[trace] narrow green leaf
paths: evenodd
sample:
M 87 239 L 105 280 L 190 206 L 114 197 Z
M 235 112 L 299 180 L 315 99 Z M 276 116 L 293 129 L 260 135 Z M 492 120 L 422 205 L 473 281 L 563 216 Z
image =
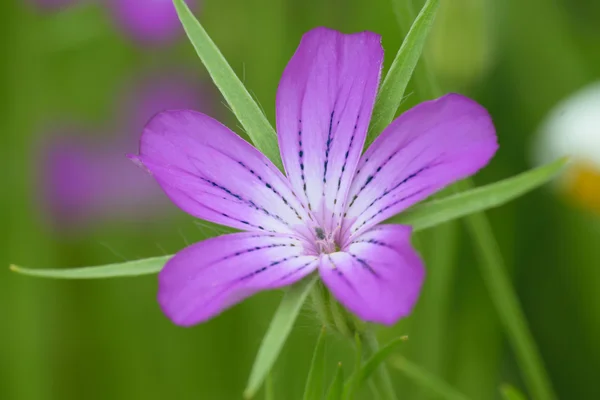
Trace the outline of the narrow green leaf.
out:
M 523 373 L 523 378 L 534 398 L 542 400 L 550 400 L 555 398 L 550 380 L 545 370 L 543 361 L 529 328 L 523 311 L 518 298 L 511 284 L 510 277 L 506 270 L 498 244 L 495 239 L 490 223 L 484 213 L 475 213 L 465 218 L 465 223 L 476 244 L 477 255 L 483 279 L 501 321 L 507 334 L 511 346 L 513 346 L 518 363 Z
M 270 372 L 267 376 L 265 383 L 265 400 L 276 400 L 275 394 L 275 390 L 272 376 L 272 372 Z
M 326 329 L 323 327 L 316 344 L 307 380 L 303 400 L 317 400 L 322 398 L 324 389 L 325 347 Z
M 481 211 L 501 205 L 540 186 L 553 178 L 567 163 L 567 159 L 563 158 L 551 163 L 498 182 L 452 195 L 445 198 L 424 203 L 413 208 L 386 221 L 390 223 L 404 224 L 413 226 L 415 232 Z M 161 256 L 144 259 L 100 266 L 75 268 L 71 269 L 35 269 L 11 266 L 11 270 L 18 273 L 38 277 L 68 279 L 86 279 L 136 276 L 155 273 L 159 272 L 171 256 Z
M 373 374 L 380 366 L 384 367 L 383 361 L 395 350 L 397 346 L 407 340 L 406 335 L 393 340 L 375 352 L 364 364 L 354 371 L 352 375 L 349 379 L 344 388 L 344 393 L 346 398 L 353 398 L 354 395 L 361 387 Z M 395 395 L 391 394 L 388 397 Z
M 366 141 L 366 146 L 372 143 L 375 139 L 393 119 L 403 98 L 405 90 L 420 57 L 428 34 L 434 20 L 439 4 L 439 0 L 427 0 L 404 40 L 378 92 Z
M 412 380 L 416 384 L 420 386 L 436 397 L 436 398 L 448 400 L 468 400 L 468 397 L 458 391 L 436 376 L 429 373 L 400 355 L 390 359 L 390 365 L 404 373 L 406 377 Z
M 500 390 L 503 400 L 526 400 L 526 396 L 519 390 L 513 386 L 509 384 L 502 384 L 500 388 Z
M 256 147 L 266 155 L 278 168 L 283 169 L 278 148 L 275 131 L 258 105 L 244 86 L 215 44 L 189 9 L 184 0 L 173 0 L 177 13 L 187 35 L 215 84 L 244 128 Z
M 427 100 L 441 95 L 441 90 L 436 78 L 431 72 L 431 67 L 427 56 L 422 56 L 413 72 L 411 79 L 416 93 L 421 101 Z M 391 0 L 393 10 L 397 20 L 401 35 L 406 36 L 410 30 L 415 19 L 416 14 L 412 0 Z
M 534 189 L 551 180 L 567 163 L 567 159 L 562 158 L 544 166 L 536 168 L 507 179 L 491 184 L 455 194 L 442 199 L 432 201 L 418 205 L 386 221 L 390 223 L 412 225 L 415 231 L 421 230 L 481 211 L 502 205 Z
M 253 366 L 244 395 L 246 399 L 252 398 L 260 387 L 271 369 L 289 334 L 305 300 L 318 278 L 319 277 L 315 274 L 289 288 L 282 300 L 277 310 L 263 339 Z
M 343 372 L 342 363 L 340 362 L 337 369 L 336 374 L 329 388 L 327 395 L 326 400 L 342 400 L 343 390 L 343 382 L 344 376 Z
M 358 386 L 366 382 L 377 369 L 396 349 L 402 343 L 406 342 L 407 338 L 406 336 L 402 336 L 391 341 L 381 348 L 364 364 L 359 372 L 358 379 Z
M 481 261 L 479 265 L 499 316 L 507 331 L 510 342 L 514 349 L 520 366 L 524 373 L 525 382 L 534 397 L 547 400 L 556 398 L 538 350 L 527 326 L 527 322 L 520 307 L 517 296 L 510 284 L 510 280 L 504 268 L 504 263 L 488 219 L 482 211 L 466 216 L 465 220 Z M 424 59 L 424 67 L 417 74 L 422 73 L 427 76 L 417 76 L 416 83 L 424 96 L 430 98 L 441 95 L 435 78 L 427 67 L 426 59 Z M 401 30 L 406 30 L 412 17 L 412 8 L 410 0 L 392 0 L 394 8 Z M 472 188 L 472 180 L 468 179 L 453 186 L 463 191 L 465 187 Z
M 342 397 L 347 400 L 352 400 L 355 392 L 356 387 L 357 377 L 361 368 L 363 356 L 362 342 L 360 334 L 355 333 L 355 358 L 354 369 L 350 377 L 344 386 L 343 395 Z
M 36 269 L 24 268 L 13 265 L 9 268 L 15 272 L 26 275 L 48 278 L 71 279 L 93 279 L 119 277 L 134 276 L 157 273 L 162 269 L 165 264 L 173 255 L 169 255 L 111 264 L 102 266 L 65 269 Z

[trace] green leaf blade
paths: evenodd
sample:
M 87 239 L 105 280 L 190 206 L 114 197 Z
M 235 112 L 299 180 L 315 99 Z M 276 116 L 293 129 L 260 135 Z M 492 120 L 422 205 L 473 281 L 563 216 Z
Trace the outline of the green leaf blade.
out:
M 428 0 L 417 17 L 401 46 L 381 86 L 377 96 L 367 137 L 365 146 L 369 146 L 393 119 L 402 101 L 405 91 L 422 52 L 426 39 L 434 20 L 439 4 L 439 0 Z
M 567 159 L 563 158 L 551 163 L 525 172 L 510 178 L 491 184 L 455 194 L 439 200 L 434 200 L 414 207 L 403 213 L 389 219 L 385 222 L 390 223 L 412 225 L 414 230 L 418 231 L 478 212 L 502 205 L 550 181 L 567 163 Z
M 491 226 L 484 213 L 475 213 L 465 218 L 465 224 L 477 245 L 477 255 L 483 279 L 501 321 L 507 334 L 510 343 L 514 348 L 517 361 L 522 371 L 524 380 L 535 399 L 549 400 L 556 399 L 549 377 L 545 369 L 543 360 L 530 330 L 518 297 L 512 286 L 510 278 L 505 268 L 498 244 L 495 240 Z
M 382 364 L 385 360 L 396 348 L 400 344 L 407 340 L 406 335 L 393 340 L 381 348 L 377 348 L 376 346 L 366 346 L 365 350 L 370 347 L 376 350 L 362 366 L 358 364 L 356 369 L 346 383 L 344 389 L 344 398 L 349 399 L 353 399 L 356 393 L 371 377 L 380 367 L 385 369 L 385 364 Z M 385 389 L 383 382 L 372 383 L 379 389 Z M 396 398 L 392 391 L 386 398 Z M 365 343 L 369 342 L 368 337 L 365 337 Z M 386 379 L 390 379 L 388 375 Z M 387 371 L 384 372 L 387 376 Z
M 391 366 L 397 369 L 416 384 L 420 386 L 426 390 L 431 394 L 436 396 L 436 398 L 448 400 L 470 400 L 465 395 L 459 392 L 444 381 L 424 370 L 419 366 L 414 364 L 405 358 L 400 356 L 397 356 L 390 360 Z
M 226 60 L 218 48 L 188 7 L 184 0 L 173 0 L 179 18 L 188 37 L 215 84 L 223 95 L 233 112 L 244 128 L 256 147 L 268 157 L 278 168 L 282 170 L 282 165 L 275 131 L 264 114 Z
M 381 348 L 367 360 L 358 373 L 357 380 L 357 388 L 364 384 L 382 364 L 396 349 L 402 343 L 406 342 L 407 338 L 406 336 L 402 336 L 391 341 Z
M 326 398 L 326 400 L 342 400 L 343 390 L 343 383 L 344 375 L 342 365 L 340 361 L 337 370 L 335 376 L 329 388 Z
M 303 399 L 306 400 L 310 400 L 321 399 L 323 395 L 324 379 L 325 346 L 326 329 L 323 327 L 316 344 L 308 376 Z
M 109 264 L 103 266 L 87 267 L 64 269 L 39 269 L 25 268 L 14 265 L 10 265 L 10 269 L 14 272 L 25 275 L 48 278 L 65 279 L 98 279 L 120 277 L 130 277 L 158 273 L 173 255 L 168 255 L 137 260 L 120 263 Z
M 318 278 L 316 274 L 301 281 L 289 288 L 282 300 L 277 310 L 263 339 L 256 357 L 244 394 L 245 399 L 250 399 L 255 395 L 271 369 L 289 334 L 305 300 Z
M 265 400 L 276 400 L 275 393 L 275 389 L 273 380 L 272 373 L 268 373 L 265 384 Z
M 500 390 L 503 400 L 527 400 L 526 396 L 518 389 L 515 387 L 509 384 L 502 384 L 500 388 Z

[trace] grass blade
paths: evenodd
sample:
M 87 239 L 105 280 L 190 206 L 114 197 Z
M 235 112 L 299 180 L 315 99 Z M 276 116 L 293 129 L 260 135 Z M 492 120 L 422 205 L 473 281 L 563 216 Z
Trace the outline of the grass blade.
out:
M 316 344 L 308 376 L 303 399 L 306 400 L 318 400 L 323 397 L 324 379 L 325 346 L 326 330 L 327 329 L 323 328 L 322 329 Z
M 539 167 L 495 183 L 454 194 L 442 199 L 432 201 L 418 205 L 407 211 L 391 218 L 385 222 L 392 223 L 412 225 L 415 231 L 421 230 L 478 212 L 502 205 L 534 189 L 551 180 L 567 163 L 567 159 L 562 158 L 544 166 Z
M 427 0 L 405 38 L 378 92 L 366 141 L 366 146 L 372 143 L 375 139 L 393 119 L 403 98 L 405 90 L 420 57 L 428 34 L 434 20 L 439 4 L 439 0 Z
M 385 367 L 384 361 L 396 348 L 400 344 L 407 340 L 406 335 L 393 340 L 380 349 L 376 349 L 376 344 L 371 344 L 369 347 L 377 350 L 372 355 L 360 368 L 355 370 L 345 386 L 344 390 L 345 398 L 353 398 L 355 392 L 361 388 L 364 383 L 368 381 L 375 372 L 381 369 L 380 367 Z M 387 398 L 396 398 L 391 387 L 386 389 L 384 388 L 392 384 L 389 382 L 385 383 L 383 382 L 377 385 L 378 390 L 384 389 L 388 392 Z M 365 336 L 363 341 L 366 345 L 375 337 Z M 377 379 L 390 380 L 386 370 L 383 377 Z
M 359 387 L 370 378 L 373 374 L 382 364 L 396 349 L 402 343 L 406 342 L 407 338 L 406 336 L 402 336 L 391 341 L 381 348 L 366 361 L 359 372 L 357 384 L 358 388 Z
M 489 222 L 484 213 L 475 213 L 466 218 L 465 223 L 477 245 L 476 247 L 482 274 L 488 291 L 506 331 L 510 342 L 514 349 L 517 360 L 523 373 L 525 382 L 536 399 L 547 400 L 556 398 L 553 393 L 550 381 L 545 371 L 542 360 L 534 340 L 528 328 L 525 316 L 519 303 L 518 298 L 511 285 L 509 277 L 504 267 L 504 263 L 497 243 L 494 236 Z
M 9 266 L 11 270 L 20 274 L 39 277 L 63 279 L 95 279 L 119 277 L 135 276 L 158 273 L 173 255 L 168 255 L 137 260 L 100 266 L 65 269 L 37 269 L 25 268 L 14 265 Z
M 244 393 L 245 399 L 250 399 L 255 395 L 271 369 L 289 334 L 305 300 L 318 278 L 318 275 L 313 275 L 297 283 L 288 289 L 279 306 L 262 341 L 250 375 L 248 383 Z
M 344 376 L 343 372 L 342 363 L 340 362 L 337 369 L 336 374 L 329 388 L 326 398 L 326 400 L 342 400 L 343 390 L 343 382 Z
M 481 271 L 495 306 L 501 319 L 507 330 L 510 342 L 517 354 L 517 358 L 525 376 L 525 381 L 531 392 L 537 398 L 543 400 L 556 398 L 542 362 L 541 358 L 529 331 L 527 324 L 515 293 L 510 284 L 497 243 L 486 216 L 482 211 L 466 217 L 466 224 L 479 252 Z M 392 0 L 395 12 L 401 29 L 405 28 L 408 24 L 406 18 L 411 18 L 412 8 L 409 0 Z M 437 97 L 442 93 L 435 93 L 438 84 L 427 68 L 421 68 L 427 76 L 417 80 L 417 84 L 423 85 L 420 89 L 427 98 Z M 473 186 L 471 180 L 467 179 L 460 185 L 455 185 L 455 189 Z M 493 282 L 495 277 L 500 277 L 498 283 Z M 405 12 L 405 19 L 401 11 Z
M 272 373 L 268 373 L 265 383 L 265 400 L 276 400 L 275 393 L 274 383 L 273 380 Z
M 259 106 L 246 89 L 220 51 L 190 10 L 184 0 L 173 0 L 177 13 L 186 33 L 202 62 L 205 66 L 212 79 L 224 97 L 233 112 L 244 128 L 256 147 L 266 155 L 278 168 L 282 169 L 282 164 L 276 138 L 276 133 Z
M 390 360 L 390 365 L 402 372 L 411 380 L 416 384 L 422 387 L 437 398 L 447 400 L 468 400 L 470 399 L 436 376 L 428 373 L 402 356 L 396 356 Z
M 505 384 L 501 385 L 500 390 L 503 400 L 526 400 L 526 399 L 525 395 L 516 388 L 513 386 L 509 384 Z

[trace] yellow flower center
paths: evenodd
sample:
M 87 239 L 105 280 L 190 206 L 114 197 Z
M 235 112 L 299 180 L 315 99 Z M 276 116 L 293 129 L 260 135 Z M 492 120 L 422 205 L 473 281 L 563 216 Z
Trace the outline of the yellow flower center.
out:
M 573 165 L 570 169 L 564 182 L 564 188 L 568 196 L 579 205 L 587 209 L 600 213 L 600 168 L 589 163 L 580 162 Z

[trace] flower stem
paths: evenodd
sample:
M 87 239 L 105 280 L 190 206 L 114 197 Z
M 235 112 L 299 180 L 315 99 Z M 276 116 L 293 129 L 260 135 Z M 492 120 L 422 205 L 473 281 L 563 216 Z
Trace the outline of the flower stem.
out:
M 373 374 L 370 385 L 376 398 L 380 398 L 384 400 L 397 400 L 397 398 L 386 364 L 382 363 Z M 362 346 L 365 358 L 367 358 L 377 353 L 379 349 L 379 344 L 375 335 L 371 330 L 367 329 L 361 335 Z
M 533 398 L 541 400 L 550 400 L 556 398 L 534 340 L 528 328 L 525 316 L 520 306 L 517 295 L 512 287 L 494 234 L 485 213 L 480 212 L 467 216 L 464 220 L 468 230 L 476 244 L 477 254 L 480 260 L 479 265 L 483 278 L 500 319 L 506 330 L 509 341 L 513 347 L 518 361 L 523 373 L 524 380 Z M 435 77 L 428 69 L 426 56 L 421 59 L 421 67 L 416 69 L 414 78 L 417 85 L 426 97 L 431 98 L 438 97 L 440 93 Z M 401 29 L 406 31 L 415 17 L 415 12 L 410 1 L 406 0 L 392 0 L 392 4 Z M 471 179 L 467 179 L 461 183 L 454 186 L 456 190 L 463 191 L 473 186 Z
M 475 213 L 466 218 L 465 222 L 477 245 L 480 268 L 483 278 L 501 321 L 505 328 L 523 373 L 524 380 L 533 398 L 543 400 L 556 399 L 535 342 L 528 328 L 525 316 L 521 308 L 516 294 L 513 289 L 509 278 L 504 267 L 502 257 L 489 222 L 483 213 Z M 470 182 L 464 182 L 462 189 L 471 188 Z

